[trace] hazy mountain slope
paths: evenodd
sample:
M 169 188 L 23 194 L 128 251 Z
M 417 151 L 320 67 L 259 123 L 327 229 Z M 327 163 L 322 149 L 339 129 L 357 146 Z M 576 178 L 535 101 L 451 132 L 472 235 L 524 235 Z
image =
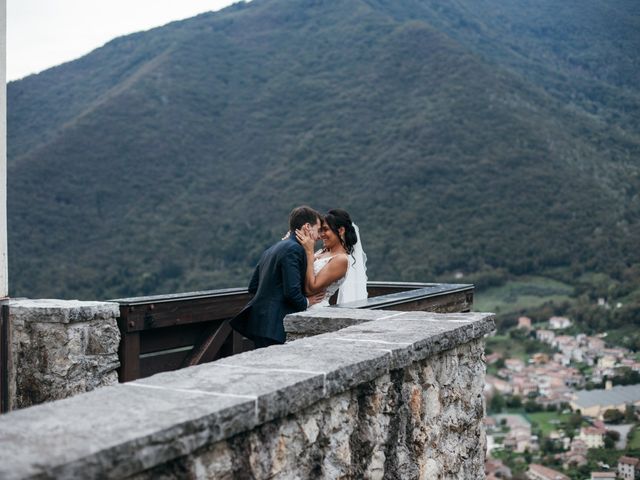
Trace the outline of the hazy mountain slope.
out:
M 442 18 L 411 2 L 253 0 L 249 3 L 117 40 L 78 61 L 9 85 L 9 217 L 11 288 L 16 295 L 107 297 L 242 285 L 261 250 L 284 233 L 288 211 L 302 201 L 324 209 L 340 205 L 350 211 L 361 226 L 372 278 L 429 281 L 457 270 L 485 275 L 506 271 L 519 274 L 559 267 L 582 271 L 592 269 L 620 276 L 637 257 L 640 175 L 632 154 L 639 147 L 633 135 L 618 134 L 598 119 L 571 109 L 548 89 L 478 51 L 442 27 Z
M 45 74 L 29 76 L 19 81 L 11 83 L 8 94 L 9 157 L 14 161 L 29 150 L 50 140 L 57 133 L 102 103 L 108 100 L 112 94 L 125 86 L 148 68 L 150 63 L 167 47 L 167 43 L 161 34 L 156 34 L 152 41 L 140 41 L 144 34 L 136 34 L 111 41 L 108 48 L 101 48 L 82 58 L 48 70 Z
M 369 0 L 390 10 L 399 19 L 426 19 L 435 27 L 451 36 L 468 48 L 518 72 L 528 80 L 536 83 L 571 107 L 586 111 L 595 118 L 627 128 L 627 133 L 638 135 L 640 114 L 640 60 L 637 53 L 640 48 L 640 4 L 634 0 L 624 0 L 613 2 L 606 0 L 569 0 L 561 2 L 550 0 L 539 0 L 532 2 L 525 0 L 454 0 L 444 3 L 433 0 L 412 0 L 409 9 L 406 2 L 393 2 L 389 0 Z

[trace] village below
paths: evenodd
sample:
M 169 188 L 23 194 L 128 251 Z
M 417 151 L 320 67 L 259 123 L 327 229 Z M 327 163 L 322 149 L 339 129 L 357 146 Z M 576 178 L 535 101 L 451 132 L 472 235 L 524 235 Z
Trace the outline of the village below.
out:
M 543 323 L 533 323 L 529 317 L 521 316 L 515 326 L 497 332 L 487 339 L 486 357 L 487 371 L 485 392 L 487 411 L 485 422 L 487 437 L 487 453 L 486 468 L 487 478 L 549 480 L 616 479 L 635 480 L 640 476 L 640 354 L 610 342 L 606 332 L 587 336 L 570 318 L 554 316 Z

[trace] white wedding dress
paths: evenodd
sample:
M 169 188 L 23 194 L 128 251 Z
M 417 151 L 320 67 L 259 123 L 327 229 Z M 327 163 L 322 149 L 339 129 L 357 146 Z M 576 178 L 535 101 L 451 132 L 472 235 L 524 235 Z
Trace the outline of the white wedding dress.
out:
M 346 275 L 331 284 L 327 287 L 326 292 L 322 301 L 308 308 L 313 308 L 326 307 L 330 305 L 329 300 L 335 293 L 345 281 Z M 325 267 L 334 256 L 317 257 L 322 252 L 316 252 L 316 257 L 314 261 L 313 267 L 314 273 L 317 276 L 320 271 Z

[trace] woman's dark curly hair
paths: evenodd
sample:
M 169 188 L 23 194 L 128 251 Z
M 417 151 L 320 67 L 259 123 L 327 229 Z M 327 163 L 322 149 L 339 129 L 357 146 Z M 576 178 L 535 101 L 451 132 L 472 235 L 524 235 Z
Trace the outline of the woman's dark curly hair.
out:
M 353 226 L 353 224 L 349 214 L 345 210 L 339 209 L 333 209 L 328 211 L 324 218 L 324 220 L 329 228 L 337 235 L 346 251 L 349 255 L 353 252 L 353 248 L 357 241 L 357 235 Z M 345 229 L 344 237 L 341 236 L 339 232 L 340 227 L 344 227 Z

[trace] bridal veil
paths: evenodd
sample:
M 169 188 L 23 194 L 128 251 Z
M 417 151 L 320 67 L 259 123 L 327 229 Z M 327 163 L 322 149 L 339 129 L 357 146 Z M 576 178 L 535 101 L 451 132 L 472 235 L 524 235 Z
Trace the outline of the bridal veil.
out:
M 363 249 L 358 226 L 353 223 L 357 238 L 357 242 L 349 259 L 350 263 L 344 281 L 339 290 L 337 300 L 337 304 L 351 302 L 368 298 L 367 290 L 366 255 Z

